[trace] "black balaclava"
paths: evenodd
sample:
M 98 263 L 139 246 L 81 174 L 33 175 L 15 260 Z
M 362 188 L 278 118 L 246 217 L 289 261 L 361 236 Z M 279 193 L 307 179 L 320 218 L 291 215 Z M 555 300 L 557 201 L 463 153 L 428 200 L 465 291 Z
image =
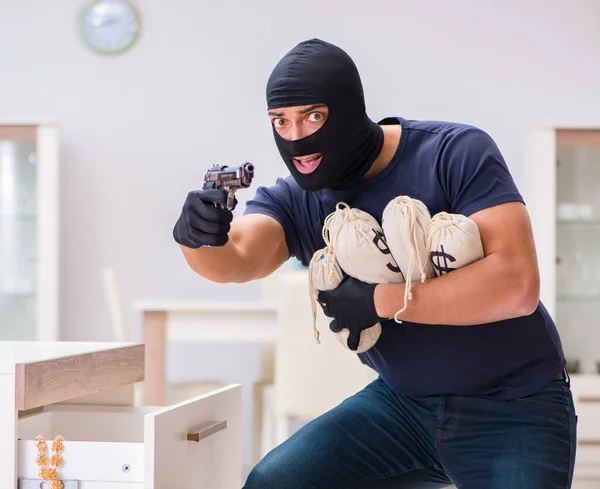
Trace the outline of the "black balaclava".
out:
M 323 126 L 310 136 L 294 141 L 283 139 L 273 127 L 276 144 L 285 163 L 299 186 L 306 191 L 315 191 L 327 188 L 338 190 L 345 190 L 358 184 L 380 153 L 383 143 L 383 133 L 380 127 L 367 116 L 361 80 L 355 64 L 346 52 L 336 46 L 318 39 L 312 39 L 300 43 L 287 53 L 274 68 L 267 85 L 267 99 L 268 109 L 324 103 L 329 108 L 329 114 Z M 322 155 L 321 164 L 310 174 L 302 174 L 295 167 L 292 158 L 317 153 Z

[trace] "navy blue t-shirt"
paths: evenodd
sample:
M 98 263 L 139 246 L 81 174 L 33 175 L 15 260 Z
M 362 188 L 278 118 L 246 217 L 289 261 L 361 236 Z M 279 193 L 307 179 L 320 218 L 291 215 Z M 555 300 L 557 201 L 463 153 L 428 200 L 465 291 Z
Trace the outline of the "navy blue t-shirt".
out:
M 344 191 L 324 190 L 316 192 L 304 192 L 291 177 L 277 180 L 275 186 L 259 188 L 254 198 L 247 203 L 245 213 L 263 213 L 276 219 L 283 227 L 290 254 L 307 266 L 315 250 L 325 247 L 321 229 L 325 219 L 340 201 L 369 213 L 381 223 L 383 209 L 395 196 L 406 195 L 421 200 L 433 215 L 442 211 L 468 216 L 482 209 L 509 202 L 523 201 L 497 145 L 484 131 L 468 125 L 446 122 L 404 120 L 400 117 L 387 119 L 381 123 L 402 125 L 402 135 L 396 153 L 386 168 L 351 190 Z M 554 323 L 542 303 L 531 316 L 472 326 L 425 325 L 408 322 L 396 323 L 393 319 L 382 322 L 382 333 L 376 345 L 359 356 L 362 362 L 376 370 L 388 385 L 400 393 L 414 398 L 435 395 L 467 395 L 510 399 L 526 395 L 544 386 L 557 376 L 566 364 L 561 342 Z

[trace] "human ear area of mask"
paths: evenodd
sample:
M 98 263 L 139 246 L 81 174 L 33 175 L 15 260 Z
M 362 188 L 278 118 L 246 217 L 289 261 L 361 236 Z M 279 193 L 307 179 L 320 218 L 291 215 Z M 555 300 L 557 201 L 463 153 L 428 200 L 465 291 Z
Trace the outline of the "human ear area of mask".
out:
M 281 59 L 272 72 L 267 84 L 267 102 L 269 110 L 280 108 L 317 104 L 325 104 L 329 110 L 327 119 L 322 127 L 309 136 L 295 141 L 286 140 L 273 129 L 276 144 L 285 164 L 300 187 L 307 191 L 315 191 L 327 188 L 339 190 L 353 187 L 361 181 L 379 154 L 383 145 L 383 133 L 380 127 L 367 116 L 362 85 L 358 71 L 353 61 L 347 53 L 338 47 L 318 39 L 311 39 L 298 44 Z M 293 162 L 293 158 L 317 153 L 322 154 L 322 161 L 314 171 L 308 174 L 299 173 Z

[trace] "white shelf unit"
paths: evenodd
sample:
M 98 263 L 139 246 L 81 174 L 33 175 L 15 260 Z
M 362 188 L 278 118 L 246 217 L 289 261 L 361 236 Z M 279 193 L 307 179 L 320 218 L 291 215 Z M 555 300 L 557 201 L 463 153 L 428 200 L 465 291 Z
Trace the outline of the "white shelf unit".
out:
M 59 340 L 59 150 L 59 134 L 56 124 L 44 123 L 4 121 L 0 120 L 0 340 L 31 340 L 52 341 Z
M 600 310 L 600 166 L 600 123 L 596 126 L 550 125 L 537 129 L 531 139 L 527 161 L 530 169 L 530 177 L 535 183 L 531 206 L 541 279 L 541 299 L 557 323 L 570 369 L 576 411 L 579 417 L 577 455 L 573 485 L 574 489 L 600 488 L 600 333 L 598 326 Z
M 600 311 L 600 208 L 600 139 L 600 123 L 597 127 L 549 126 L 538 129 L 531 140 L 532 144 L 528 160 L 531 165 L 531 177 L 535 184 L 531 205 L 541 279 L 541 299 L 555 320 L 561 335 L 566 355 L 571 362 L 572 372 L 590 375 L 598 374 L 600 358 L 600 331 L 597 318 Z

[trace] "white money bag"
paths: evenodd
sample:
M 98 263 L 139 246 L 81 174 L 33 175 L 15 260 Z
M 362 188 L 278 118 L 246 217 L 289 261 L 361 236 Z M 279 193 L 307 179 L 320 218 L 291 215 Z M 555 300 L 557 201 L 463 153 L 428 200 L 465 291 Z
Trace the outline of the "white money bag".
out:
M 347 274 L 366 283 L 404 283 L 404 278 L 386 242 L 383 230 L 375 218 L 366 212 L 356 208 L 349 207 L 346 203 L 341 202 L 336 205 L 336 210 L 326 218 L 323 228 L 323 237 L 331 254 L 336 258 L 343 271 Z
M 391 253 L 403 274 L 406 282 L 404 298 L 404 307 L 396 313 L 395 318 L 398 323 L 397 315 L 407 309 L 408 301 L 412 299 L 411 286 L 414 280 L 424 281 L 435 276 L 432 266 L 428 259 L 426 241 L 428 225 L 431 219 L 431 215 L 424 203 L 417 199 L 403 195 L 395 198 L 386 205 L 382 217 L 382 229 Z
M 433 216 L 428 226 L 427 233 L 427 247 L 430 261 L 436 277 L 467 265 L 484 257 L 484 252 L 478 227 L 474 221 L 464 215 L 441 212 Z
M 319 332 L 317 326 L 317 299 L 319 291 L 331 290 L 337 287 L 343 278 L 343 272 L 336 258 L 332 255 L 327 247 L 326 247 L 314 253 L 309 266 L 309 291 L 312 310 L 313 330 L 316 342 L 320 345 Z M 358 347 L 355 353 L 361 353 L 372 347 L 377 341 L 381 333 L 381 323 L 376 323 L 375 325 L 362 331 Z M 349 335 L 349 330 L 346 327 L 339 332 L 333 333 L 338 341 L 346 348 L 349 349 L 347 343 Z

